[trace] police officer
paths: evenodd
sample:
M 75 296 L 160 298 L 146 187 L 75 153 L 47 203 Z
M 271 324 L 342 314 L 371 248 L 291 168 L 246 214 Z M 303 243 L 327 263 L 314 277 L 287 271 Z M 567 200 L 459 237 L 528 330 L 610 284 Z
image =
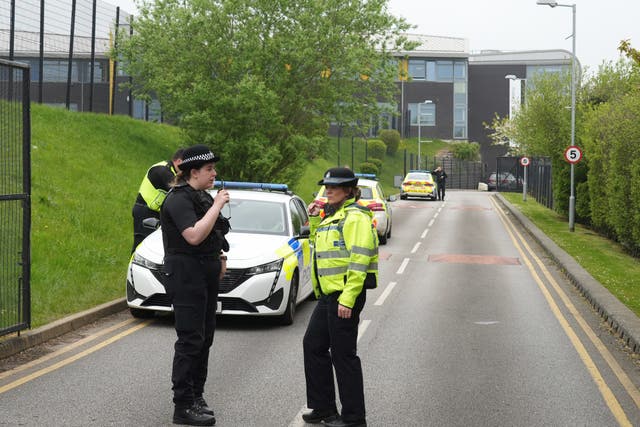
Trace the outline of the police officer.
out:
M 185 149 L 176 182 L 164 201 L 161 211 L 161 223 L 165 255 L 164 266 L 166 277 L 166 290 L 173 303 L 177 337 L 172 374 L 174 411 L 173 422 L 177 424 L 198 425 L 215 425 L 214 413 L 202 396 L 207 375 L 209 351 L 213 341 L 219 282 L 226 268 L 226 257 L 220 254 L 225 242 L 223 234 L 229 229 L 221 231 L 219 224 L 224 221 L 220 211 L 230 198 L 227 190 L 219 190 L 214 199 L 205 190 L 213 186 L 216 175 L 215 164 L 219 159 L 204 145 L 196 145 Z
M 147 218 L 160 218 L 160 208 L 178 171 L 178 166 L 182 160 L 182 155 L 184 150 L 181 148 L 174 153 L 171 160 L 157 163 L 150 167 L 142 180 L 137 197 L 132 210 L 134 234 L 134 240 L 132 250 L 132 254 L 136 247 L 154 230 L 144 227 L 143 220 Z
M 446 180 L 448 176 L 442 167 L 438 166 L 434 171 L 435 178 L 437 186 L 437 199 L 443 201 L 445 197 L 446 185 Z
M 314 244 L 312 275 L 314 291 L 318 301 L 310 319 L 303 341 L 307 404 L 311 411 L 302 415 L 306 423 L 323 423 L 329 427 L 366 426 L 366 419 L 361 361 L 357 355 L 357 346 L 358 325 L 366 297 L 365 289 L 375 287 L 377 282 L 378 238 L 373 223 L 373 213 L 356 202 L 358 180 L 349 168 L 332 168 L 327 171 L 318 185 L 325 185 L 327 201 L 322 215 L 320 206 L 313 203 L 309 205 L 311 239 Z M 342 408 L 340 415 L 336 409 L 333 369 L 334 367 Z

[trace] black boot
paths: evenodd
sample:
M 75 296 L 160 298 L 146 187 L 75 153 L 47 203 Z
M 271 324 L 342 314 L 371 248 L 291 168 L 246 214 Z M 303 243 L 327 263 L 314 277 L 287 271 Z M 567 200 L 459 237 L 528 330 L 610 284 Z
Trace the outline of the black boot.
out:
M 331 408 L 327 409 L 314 409 L 309 412 L 302 415 L 303 420 L 307 423 L 314 424 L 320 423 L 324 421 L 329 421 L 334 419 L 338 417 L 339 415 L 336 408 Z
M 216 419 L 211 415 L 201 413 L 194 404 L 191 408 L 180 408 L 176 407 L 174 411 L 173 419 L 173 423 L 177 424 L 199 426 L 211 426 L 215 425 Z
M 214 412 L 212 408 L 211 409 L 205 400 L 202 396 L 195 398 L 194 407 L 196 407 L 200 413 L 206 414 L 209 415 L 214 416 Z

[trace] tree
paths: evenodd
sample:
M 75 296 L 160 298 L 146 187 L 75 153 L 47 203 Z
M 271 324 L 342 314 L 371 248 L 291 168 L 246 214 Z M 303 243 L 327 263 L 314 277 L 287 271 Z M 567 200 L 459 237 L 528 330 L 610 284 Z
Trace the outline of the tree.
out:
M 131 23 L 135 35 L 120 40 L 118 54 L 124 62 L 124 68 L 134 79 L 136 96 L 157 95 L 165 112 L 176 120 L 193 142 L 206 142 L 222 155 L 222 170 L 226 179 L 281 180 L 292 184 L 296 182 L 300 163 L 319 148 L 313 146 L 326 137 L 330 122 L 355 123 L 377 112 L 379 102 L 393 99 L 398 68 L 392 53 L 413 47 L 402 35 L 409 27 L 405 21 L 388 14 L 386 0 L 357 0 L 350 2 L 339 0 L 158 0 L 154 2 L 142 0 L 139 15 Z

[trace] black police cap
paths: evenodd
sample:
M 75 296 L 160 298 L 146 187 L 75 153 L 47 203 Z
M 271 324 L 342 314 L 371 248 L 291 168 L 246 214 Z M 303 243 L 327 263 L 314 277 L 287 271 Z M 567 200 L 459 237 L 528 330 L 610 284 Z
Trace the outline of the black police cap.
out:
M 318 182 L 318 185 L 326 185 L 343 186 L 348 187 L 357 186 L 358 180 L 351 169 L 342 167 L 328 169 L 325 173 L 323 179 Z

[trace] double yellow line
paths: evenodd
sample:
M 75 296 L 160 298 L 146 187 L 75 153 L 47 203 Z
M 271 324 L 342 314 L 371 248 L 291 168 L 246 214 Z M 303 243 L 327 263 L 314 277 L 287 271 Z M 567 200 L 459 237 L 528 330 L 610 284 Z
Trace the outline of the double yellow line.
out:
M 71 363 L 97 351 L 126 336 L 150 324 L 153 320 L 148 320 L 137 324 L 124 331 L 109 338 L 85 350 L 44 368 L 43 368 L 0 387 L 0 394 L 1 394 Z M 86 337 L 47 355 L 22 365 L 16 368 L 0 373 L 0 380 L 17 374 L 21 372 L 35 367 L 41 364 L 71 351 L 103 336 L 107 335 L 128 325 L 134 322 L 139 322 L 135 319 L 129 319 L 124 321 Z
M 580 328 L 602 356 L 638 408 L 640 408 L 640 393 L 636 387 L 606 347 L 587 323 L 563 290 L 511 221 L 507 217 L 501 206 L 496 201 L 494 196 L 490 198 L 498 215 L 520 255 L 545 298 L 553 313 L 568 337 L 598 388 L 606 404 L 620 426 L 632 426 L 624 411 L 580 339 L 563 314 L 544 282 L 540 277 L 535 267 L 536 266 L 542 273 L 547 282 L 554 290 L 564 305 L 575 319 Z M 535 265 L 529 260 L 535 261 Z

